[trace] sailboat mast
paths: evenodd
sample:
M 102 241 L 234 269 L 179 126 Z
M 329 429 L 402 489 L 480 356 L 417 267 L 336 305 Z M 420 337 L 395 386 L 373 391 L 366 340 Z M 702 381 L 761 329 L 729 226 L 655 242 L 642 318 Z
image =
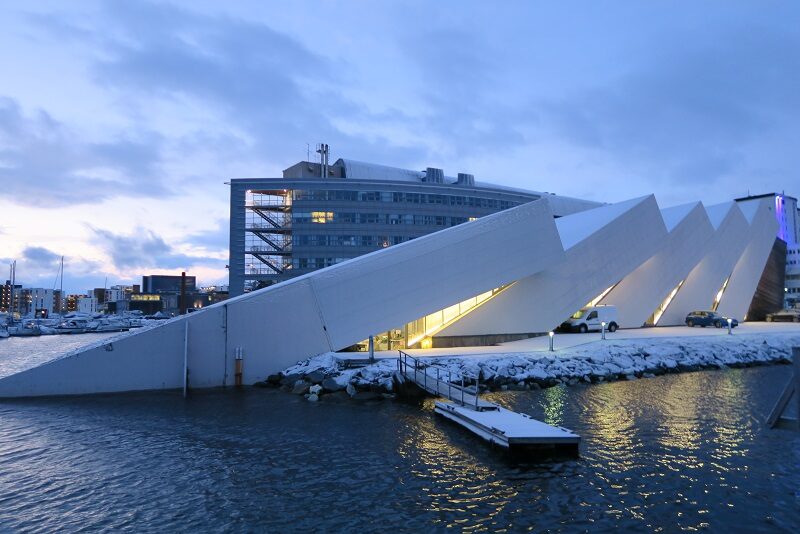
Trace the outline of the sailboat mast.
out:
M 61 275 L 60 279 L 59 300 L 59 315 L 63 315 L 65 300 L 63 290 L 64 265 L 64 257 L 62 254 L 61 260 L 61 264 L 60 271 Z

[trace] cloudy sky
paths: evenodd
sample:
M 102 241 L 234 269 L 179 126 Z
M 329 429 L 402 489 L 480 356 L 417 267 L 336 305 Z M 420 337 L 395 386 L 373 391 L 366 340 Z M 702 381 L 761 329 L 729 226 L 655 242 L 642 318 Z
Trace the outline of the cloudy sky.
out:
M 228 178 L 279 175 L 282 169 L 306 157 L 307 143 L 328 142 L 334 158 L 345 157 L 407 168 L 443 167 L 448 174 L 471 172 L 480 180 L 610 202 L 654 192 L 663 206 L 696 200 L 714 203 L 750 193 L 780 191 L 800 195 L 800 3 L 760 1 L 472 2 L 463 1 L 221 2 L 0 2 L 0 275 L 4 280 L 9 260 L 18 259 L 18 279 L 28 285 L 53 286 L 60 256 L 66 256 L 65 287 L 72 291 L 136 280 L 144 273 L 189 271 L 205 283 L 226 282 Z

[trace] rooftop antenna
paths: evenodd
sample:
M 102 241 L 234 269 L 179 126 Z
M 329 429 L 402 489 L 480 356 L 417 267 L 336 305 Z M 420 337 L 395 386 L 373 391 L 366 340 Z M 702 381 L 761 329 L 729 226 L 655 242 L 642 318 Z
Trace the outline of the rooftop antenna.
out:
M 321 143 L 317 145 L 316 152 L 320 154 L 321 176 L 322 178 L 326 178 L 328 176 L 329 154 L 329 144 Z
M 16 263 L 15 259 L 10 265 L 11 288 L 10 297 L 11 301 L 10 302 L 10 308 L 12 316 L 12 321 L 13 319 L 15 304 L 15 285 Z
M 61 270 L 59 293 L 59 315 L 63 315 L 64 308 L 65 302 L 63 290 L 64 263 L 64 256 L 62 255 L 61 259 L 61 263 L 60 272 Z

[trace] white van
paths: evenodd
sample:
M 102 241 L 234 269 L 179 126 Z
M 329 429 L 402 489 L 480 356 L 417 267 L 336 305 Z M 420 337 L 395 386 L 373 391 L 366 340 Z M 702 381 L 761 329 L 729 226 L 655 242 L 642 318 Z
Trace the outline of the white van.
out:
M 566 321 L 561 325 L 561 329 L 565 331 L 579 332 L 583 333 L 591 331 L 601 331 L 603 322 L 605 322 L 607 331 L 614 332 L 618 329 L 618 319 L 616 306 L 611 305 L 599 305 L 581 309 L 574 314 Z

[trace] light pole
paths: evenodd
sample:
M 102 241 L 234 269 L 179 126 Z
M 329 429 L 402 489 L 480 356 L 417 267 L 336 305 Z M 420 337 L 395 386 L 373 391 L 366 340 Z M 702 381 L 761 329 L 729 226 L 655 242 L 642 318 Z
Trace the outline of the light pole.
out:
M 732 335 L 732 319 L 730 318 L 727 319 L 728 331 L 728 335 Z
M 551 331 L 549 333 L 549 351 L 554 351 L 554 333 L 555 332 Z
M 603 321 L 601 323 L 602 332 L 601 330 L 601 339 L 604 340 L 606 339 L 606 323 L 607 322 Z

